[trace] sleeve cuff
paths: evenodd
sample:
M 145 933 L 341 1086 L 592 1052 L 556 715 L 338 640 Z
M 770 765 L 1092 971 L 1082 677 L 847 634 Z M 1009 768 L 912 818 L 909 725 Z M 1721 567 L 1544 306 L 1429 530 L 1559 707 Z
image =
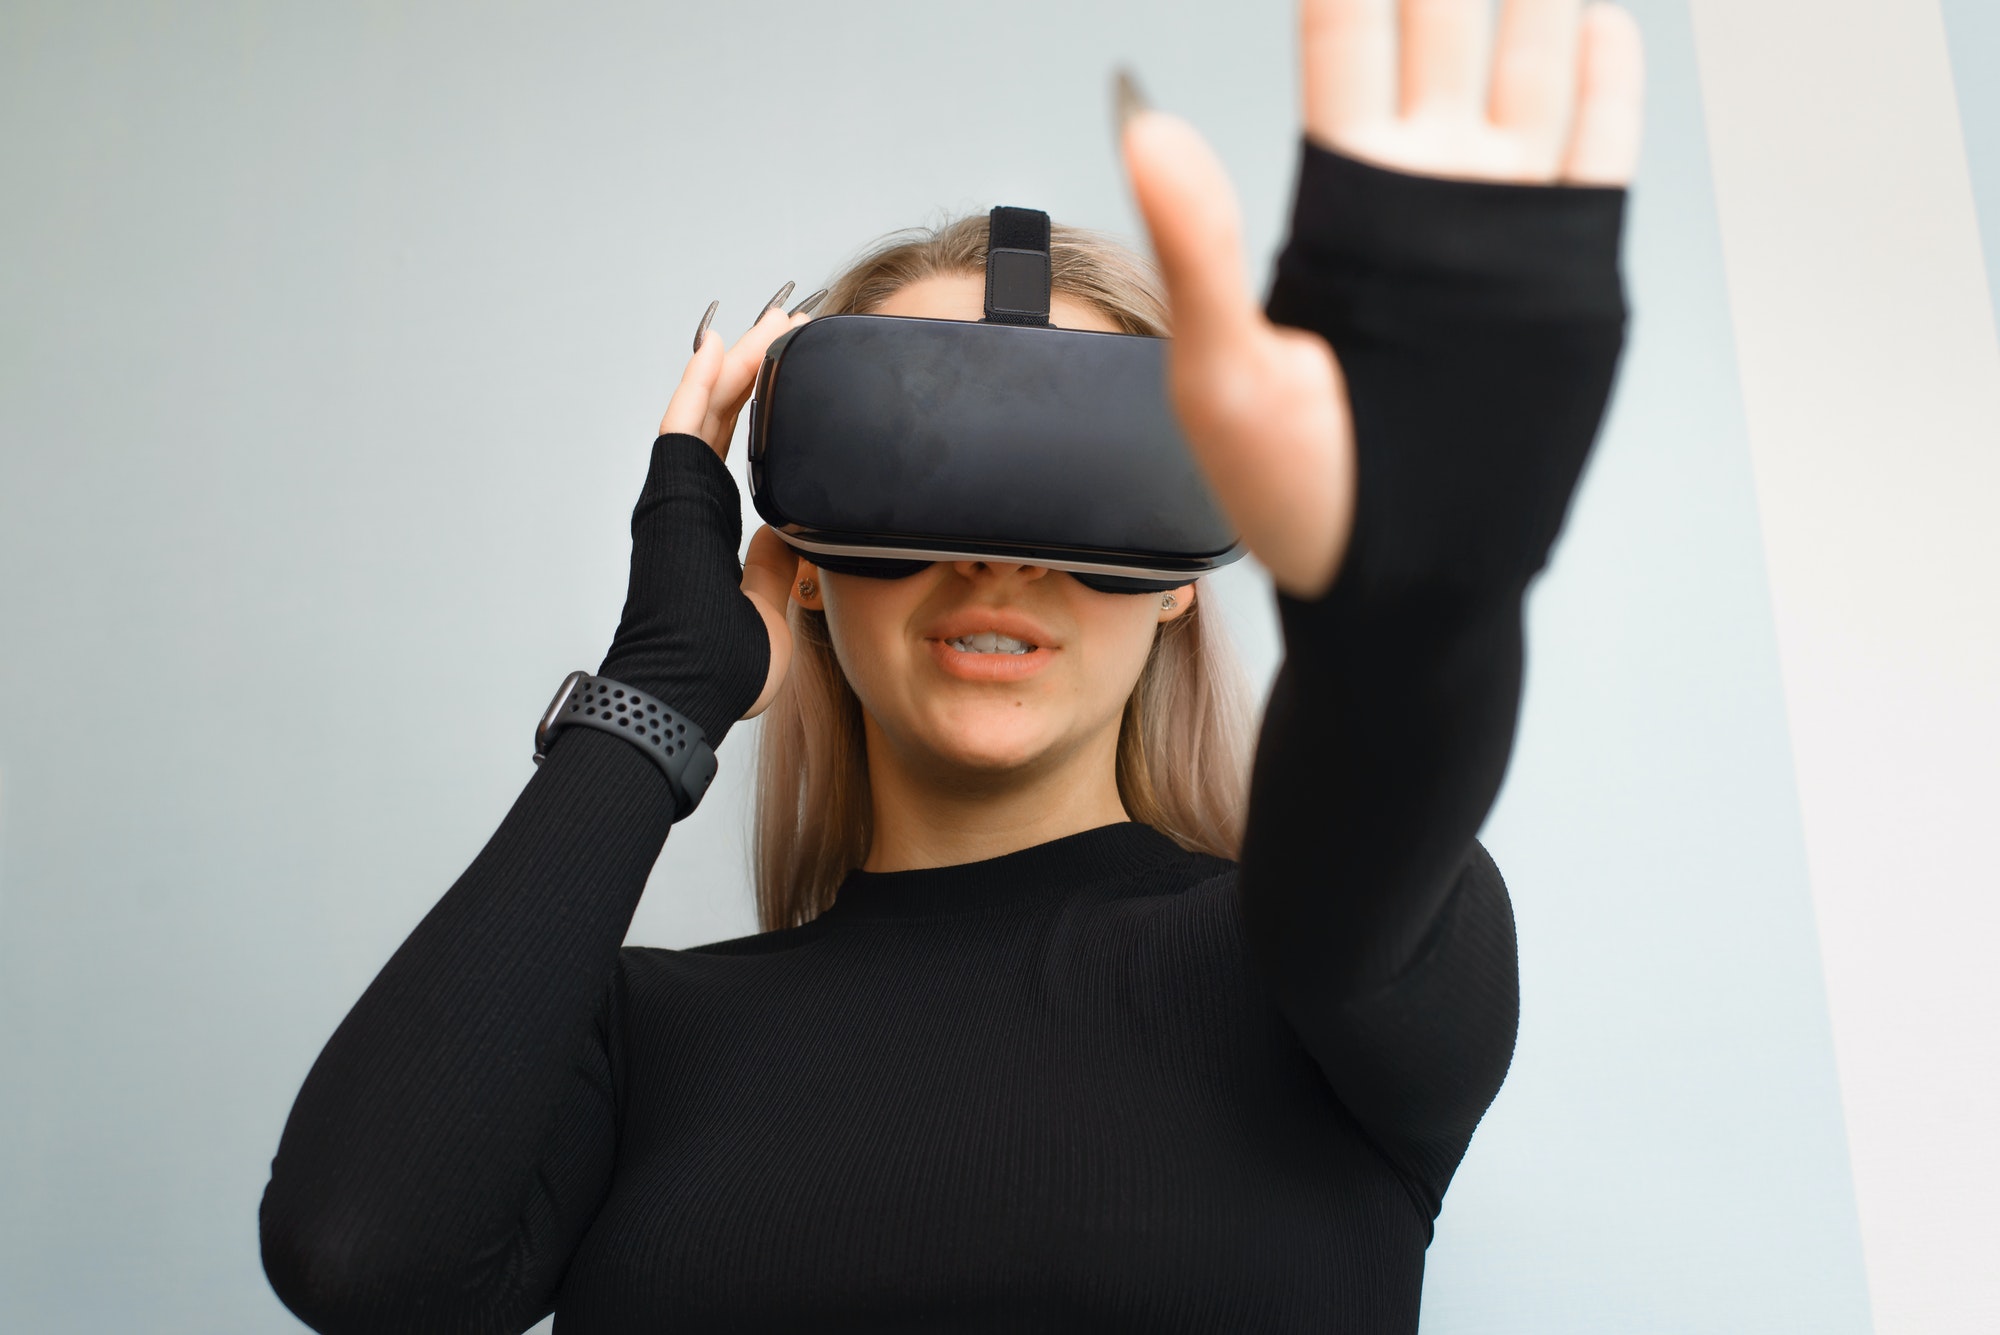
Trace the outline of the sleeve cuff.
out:
M 1503 308 L 1512 316 L 1601 316 L 1623 311 L 1623 294 L 1617 261 L 1628 192 L 1620 187 L 1526 184 L 1423 176 L 1385 168 L 1303 140 L 1288 242 L 1279 260 L 1269 307 L 1273 320 L 1316 328 L 1322 321 L 1300 319 L 1331 303 L 1349 314 L 1367 306 L 1370 295 L 1391 286 L 1402 301 L 1446 298 L 1459 311 Z
M 1624 337 L 1626 313 L 1619 259 L 1626 191 L 1621 188 L 1500 183 L 1422 176 L 1391 170 L 1305 142 L 1288 242 L 1279 259 L 1268 310 L 1272 319 L 1325 337 L 1339 358 L 1354 415 L 1359 495 L 1355 526 L 1336 589 L 1401 597 L 1424 591 L 1453 598 L 1518 590 L 1546 561 L 1607 404 Z
M 645 520 L 663 504 L 692 505 L 690 513 L 713 519 L 720 537 L 725 538 L 733 560 L 742 538 L 740 491 L 722 458 L 700 437 L 684 433 L 661 434 L 654 442 L 646 480 L 633 516 L 634 537 Z

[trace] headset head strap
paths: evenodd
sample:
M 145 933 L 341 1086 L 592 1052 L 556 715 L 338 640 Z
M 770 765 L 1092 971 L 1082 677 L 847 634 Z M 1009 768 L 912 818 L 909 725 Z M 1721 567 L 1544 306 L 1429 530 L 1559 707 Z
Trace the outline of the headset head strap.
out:
M 998 205 L 991 210 L 986 266 L 985 322 L 1046 327 L 1050 324 L 1051 293 L 1050 220 L 1046 212 Z

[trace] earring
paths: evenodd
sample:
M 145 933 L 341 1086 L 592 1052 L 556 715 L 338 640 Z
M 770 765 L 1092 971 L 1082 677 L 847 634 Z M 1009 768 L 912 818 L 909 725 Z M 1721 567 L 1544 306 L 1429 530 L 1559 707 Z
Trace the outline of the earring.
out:
M 800 597 L 804 599 L 811 599 L 817 594 L 817 586 L 815 580 L 809 579 L 800 580 L 797 587 Z
M 1175 596 L 1171 593 L 1167 593 L 1162 596 L 1161 603 L 1162 610 L 1171 610 L 1176 607 L 1177 603 Z

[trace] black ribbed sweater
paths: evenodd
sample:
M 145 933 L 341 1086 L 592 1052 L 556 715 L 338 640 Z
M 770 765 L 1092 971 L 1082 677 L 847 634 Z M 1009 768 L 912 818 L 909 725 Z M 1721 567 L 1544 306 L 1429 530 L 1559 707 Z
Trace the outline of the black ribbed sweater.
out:
M 808 925 L 688 950 L 621 947 L 670 823 L 663 779 L 637 750 L 602 733 L 565 733 L 479 856 L 388 962 L 313 1065 L 286 1126 L 259 1215 L 266 1272 L 286 1305 L 320 1332 L 515 1332 L 554 1309 L 561 1335 L 648 1331 L 1414 1331 L 1425 1250 L 1442 1194 L 1511 1059 L 1518 999 L 1511 913 L 1499 873 L 1473 838 L 1503 775 L 1519 703 L 1523 590 L 1547 558 L 1608 396 L 1626 319 L 1617 267 L 1624 192 L 1449 182 L 1387 172 L 1308 145 L 1269 308 L 1274 319 L 1322 333 L 1341 355 L 1360 450 L 1357 527 L 1335 588 L 1314 603 L 1279 597 L 1287 654 L 1265 713 L 1240 864 L 1188 853 L 1149 826 L 1117 823 L 967 866 L 848 876 L 831 911 Z M 733 480 L 699 440 L 660 438 L 638 509 L 626 614 L 603 668 L 686 708 L 717 741 L 760 689 L 769 645 L 736 582 L 740 519 Z

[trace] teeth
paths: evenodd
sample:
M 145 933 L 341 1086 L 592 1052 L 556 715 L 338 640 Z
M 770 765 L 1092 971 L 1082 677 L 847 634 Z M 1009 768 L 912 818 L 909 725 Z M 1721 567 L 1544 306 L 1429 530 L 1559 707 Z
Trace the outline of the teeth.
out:
M 1015 638 L 989 631 L 951 639 L 946 642 L 962 652 L 979 653 L 1002 653 L 1021 654 L 1032 652 L 1036 646 Z

